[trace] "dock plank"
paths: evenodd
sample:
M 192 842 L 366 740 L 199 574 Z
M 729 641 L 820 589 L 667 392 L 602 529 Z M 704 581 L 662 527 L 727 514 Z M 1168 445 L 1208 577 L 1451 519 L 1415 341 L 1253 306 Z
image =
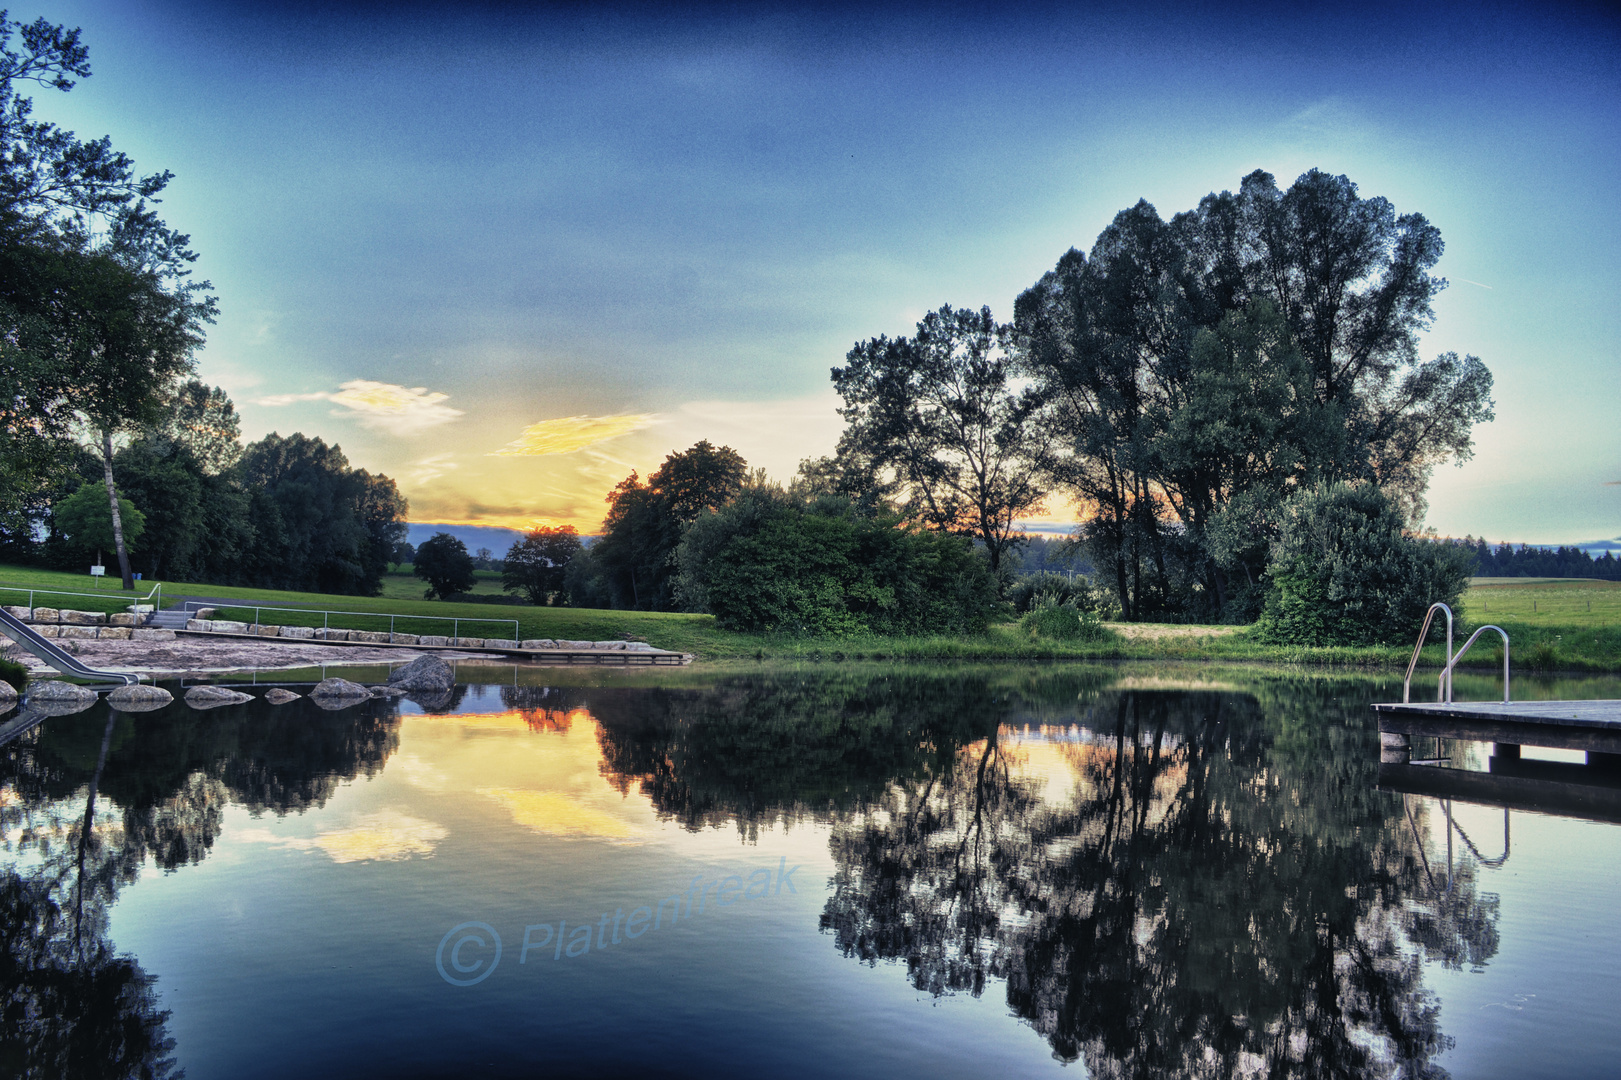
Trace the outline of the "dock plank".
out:
M 1430 703 L 1381 703 L 1373 705 L 1382 732 L 1610 753 L 1621 751 L 1621 700 L 1557 701 Z

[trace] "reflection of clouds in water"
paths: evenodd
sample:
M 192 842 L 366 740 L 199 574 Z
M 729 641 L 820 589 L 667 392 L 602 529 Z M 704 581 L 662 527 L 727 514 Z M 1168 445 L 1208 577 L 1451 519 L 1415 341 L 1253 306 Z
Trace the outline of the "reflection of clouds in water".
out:
M 397 810 L 384 810 L 358 818 L 350 827 L 319 832 L 314 838 L 279 837 L 267 829 L 241 830 L 235 838 L 242 841 L 303 850 L 320 849 L 336 863 L 367 861 L 401 861 L 416 855 L 431 856 L 437 844 L 449 834 L 443 827 Z
M 429 763 L 414 755 L 397 756 L 392 766 L 400 772 L 406 781 L 412 785 L 434 791 L 443 791 L 448 787 L 450 779 L 446 773 Z
M 501 803 L 511 812 L 515 823 L 546 835 L 566 837 L 590 837 L 625 842 L 635 842 L 641 838 L 642 830 L 632 824 L 574 798 L 554 792 L 500 788 L 480 788 L 477 793 Z

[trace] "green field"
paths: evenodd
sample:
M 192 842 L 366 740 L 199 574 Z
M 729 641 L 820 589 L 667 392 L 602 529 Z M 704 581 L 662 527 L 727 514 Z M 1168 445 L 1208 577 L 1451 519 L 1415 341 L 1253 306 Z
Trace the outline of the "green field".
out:
M 1621 583 L 1591 579 L 1501 578 L 1475 578 L 1463 601 L 1462 614 L 1473 624 L 1498 623 L 1511 633 L 1511 639 L 1519 627 L 1540 627 L 1603 628 L 1621 625 Z
M 316 609 L 379 613 L 367 618 L 332 618 L 329 625 L 359 629 L 389 629 L 387 614 L 429 617 L 432 621 L 395 620 L 398 632 L 450 634 L 458 618 L 462 637 L 507 637 L 518 620 L 517 637 L 605 640 L 629 636 L 706 659 L 898 660 L 939 661 L 1081 659 L 1125 659 L 1277 663 L 1365 669 L 1405 669 L 1412 645 L 1318 648 L 1263 645 L 1228 627 L 1186 627 L 1176 636 L 1077 643 L 1030 640 L 1008 621 L 979 636 L 800 638 L 724 631 L 707 615 L 442 602 L 423 600 L 418 580 L 398 573 L 385 579 L 385 596 L 371 598 L 239 588 L 190 583 L 164 583 L 164 606 L 184 595 L 231 597 L 245 602 L 293 603 Z M 1479 579 L 1460 604 L 1457 641 L 1460 645 L 1473 626 L 1498 622 L 1511 634 L 1512 666 L 1515 671 L 1621 671 L 1621 588 L 1614 583 L 1581 580 Z M 0 585 L 96 592 L 86 575 L 0 565 Z M 103 587 L 97 596 L 73 598 L 36 594 L 37 605 L 116 611 L 130 601 L 114 587 Z M 1486 672 L 1501 664 L 1501 654 L 1493 634 L 1471 651 L 1465 666 Z M 266 611 L 263 622 L 322 626 L 322 616 Z M 220 610 L 220 617 L 253 620 L 252 606 Z M 1441 646 L 1427 648 L 1424 671 L 1440 664 Z M 26 593 L 0 592 L 0 603 L 26 604 Z M 498 574 L 480 580 L 480 590 L 499 591 Z

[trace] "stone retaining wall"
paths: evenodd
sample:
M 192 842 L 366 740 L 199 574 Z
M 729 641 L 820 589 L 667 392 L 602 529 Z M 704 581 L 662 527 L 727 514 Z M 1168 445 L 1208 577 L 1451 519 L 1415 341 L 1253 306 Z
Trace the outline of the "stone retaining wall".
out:
M 548 650 L 657 651 L 650 643 L 619 640 L 605 641 L 581 641 L 538 639 L 455 638 L 437 635 L 419 635 L 395 632 L 302 627 L 261 624 L 256 628 L 250 624 L 235 621 L 195 618 L 187 621 L 185 629 L 192 631 L 338 641 L 504 650 Z M 200 614 L 211 609 L 201 609 Z
M 650 643 L 619 640 L 597 641 L 538 639 L 455 638 L 444 636 L 261 624 L 256 626 L 245 622 L 213 619 L 214 608 L 202 608 L 184 625 L 186 630 L 266 637 L 502 650 L 633 651 L 656 651 Z M 173 640 L 173 630 L 134 627 L 134 616 L 128 612 L 108 614 L 39 607 L 34 608 L 7 606 L 4 610 L 32 626 L 42 637 L 114 640 Z

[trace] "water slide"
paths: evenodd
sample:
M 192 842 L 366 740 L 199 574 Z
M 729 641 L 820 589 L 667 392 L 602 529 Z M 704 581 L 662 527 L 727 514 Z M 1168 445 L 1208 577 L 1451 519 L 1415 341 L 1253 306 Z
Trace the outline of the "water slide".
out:
M 85 665 L 50 639 L 41 636 L 26 623 L 0 608 L 0 632 L 14 640 L 19 646 L 43 660 L 50 666 L 67 675 L 104 682 L 117 682 L 125 684 L 137 684 L 140 677 L 131 673 L 100 670 Z

